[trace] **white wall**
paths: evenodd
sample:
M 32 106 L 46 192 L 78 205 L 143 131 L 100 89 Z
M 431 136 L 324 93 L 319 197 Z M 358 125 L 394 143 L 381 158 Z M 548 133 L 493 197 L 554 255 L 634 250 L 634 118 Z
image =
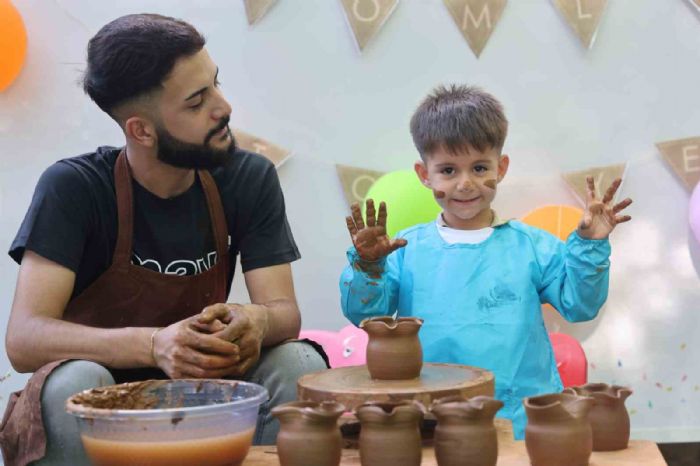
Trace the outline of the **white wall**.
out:
M 591 362 L 590 379 L 629 384 L 636 392 L 628 401 L 636 436 L 664 440 L 700 440 L 700 421 L 692 413 L 700 412 L 700 347 L 694 338 L 698 328 L 700 248 L 693 243 L 687 224 L 688 194 L 661 160 L 654 142 L 700 135 L 698 80 L 700 73 L 700 19 L 685 0 L 613 0 L 609 5 L 592 50 L 585 51 L 548 0 L 511 0 L 481 58 L 477 61 L 440 0 L 403 0 L 378 37 L 359 56 L 337 0 L 281 0 L 260 23 L 250 29 L 240 0 L 164 1 L 14 0 L 28 27 L 29 47 L 26 65 L 17 82 L 0 96 L 0 245 L 7 250 L 23 217 L 39 175 L 54 160 L 122 142 L 118 128 L 87 99 L 76 84 L 83 66 L 87 40 L 105 23 L 125 13 L 158 12 L 183 18 L 195 24 L 209 39 L 208 49 L 220 67 L 220 78 L 234 108 L 233 125 L 294 150 L 296 155 L 280 169 L 290 222 L 304 258 L 293 267 L 305 328 L 337 329 L 345 324 L 338 305 L 337 281 L 349 241 L 343 219 L 347 209 L 333 164 L 338 163 L 385 171 L 409 168 L 416 157 L 407 128 L 411 113 L 428 90 L 438 83 L 463 82 L 481 85 L 503 100 L 512 126 L 505 150 L 511 155 L 512 166 L 496 202 L 501 216 L 516 217 L 544 204 L 576 204 L 560 177 L 561 172 L 614 163 L 630 162 L 623 194 L 636 200 L 630 210 L 635 220 L 614 232 L 610 300 L 596 321 L 572 326 L 554 320 L 553 324 L 581 339 Z M 18 267 L 6 255 L 0 257 L 0 315 L 7 321 Z M 13 373 L 0 387 L 0 409 L 10 393 L 22 386 L 27 377 Z M 0 357 L 0 376 L 11 369 L 4 352 Z M 239 276 L 234 299 L 246 299 Z

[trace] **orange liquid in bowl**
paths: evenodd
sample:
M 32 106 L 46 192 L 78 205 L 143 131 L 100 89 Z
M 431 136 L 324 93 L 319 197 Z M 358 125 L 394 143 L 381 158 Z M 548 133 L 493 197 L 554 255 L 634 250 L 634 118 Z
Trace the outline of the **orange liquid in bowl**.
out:
M 254 433 L 254 429 L 240 433 L 192 440 L 143 442 L 129 441 L 105 440 L 83 435 L 82 439 L 85 450 L 92 463 L 96 466 L 237 466 L 241 465 L 249 450 Z

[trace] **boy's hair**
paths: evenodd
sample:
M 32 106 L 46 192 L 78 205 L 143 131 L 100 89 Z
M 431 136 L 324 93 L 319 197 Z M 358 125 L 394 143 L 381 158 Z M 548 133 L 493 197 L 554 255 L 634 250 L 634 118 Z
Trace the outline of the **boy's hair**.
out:
M 457 154 L 472 147 L 481 152 L 493 148 L 502 149 L 507 134 L 508 124 L 501 103 L 493 96 L 477 87 L 453 84 L 448 87 L 439 86 L 420 104 L 411 119 L 410 128 L 414 143 L 420 155 L 424 159 L 434 151 L 441 148 L 452 154 Z
M 87 69 L 83 78 L 83 89 L 102 110 L 114 117 L 113 110 L 127 101 L 141 97 L 158 88 L 171 72 L 177 60 L 197 53 L 204 47 L 205 39 L 193 26 L 181 20 L 156 14 L 134 14 L 120 17 L 104 26 L 89 41 L 87 53 Z

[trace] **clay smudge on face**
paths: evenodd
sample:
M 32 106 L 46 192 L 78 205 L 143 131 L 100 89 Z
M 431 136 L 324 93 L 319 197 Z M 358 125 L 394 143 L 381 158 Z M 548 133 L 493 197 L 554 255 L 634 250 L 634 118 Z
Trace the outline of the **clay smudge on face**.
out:
M 443 199 L 446 195 L 446 193 L 442 191 L 433 189 L 433 193 L 436 199 Z
M 497 181 L 496 179 L 491 179 L 487 180 L 483 183 L 484 185 L 485 186 L 493 190 L 495 190 L 496 189 Z

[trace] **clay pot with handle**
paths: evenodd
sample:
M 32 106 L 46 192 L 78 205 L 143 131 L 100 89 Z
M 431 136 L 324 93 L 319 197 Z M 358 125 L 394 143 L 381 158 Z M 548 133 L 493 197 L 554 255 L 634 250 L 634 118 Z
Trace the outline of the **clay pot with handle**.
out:
M 613 451 L 627 448 L 630 435 L 630 420 L 628 412 L 625 406 L 625 400 L 633 393 L 630 388 L 602 383 L 591 383 L 584 385 L 565 389 L 564 392 L 575 393 L 579 395 L 592 397 L 595 401 L 589 416 L 593 435 L 593 451 Z
M 408 400 L 392 402 L 368 402 L 361 405 L 354 411 L 361 424 L 359 440 L 360 457 L 362 466 L 383 466 L 390 465 L 413 466 L 420 466 L 422 457 L 422 450 L 420 426 L 423 420 L 425 412 L 423 405 L 416 401 Z
M 595 399 L 570 393 L 555 393 L 526 398 L 523 400 L 528 419 L 525 431 L 525 440 L 527 450 L 532 466 L 587 466 L 592 450 L 592 431 L 588 416 Z
M 423 320 L 415 317 L 403 317 L 396 319 L 390 316 L 384 316 L 365 319 L 359 325 L 368 335 L 369 339 L 366 351 L 367 367 L 372 378 L 380 380 L 401 380 L 414 379 L 420 377 L 423 361 L 422 347 L 418 336 Z
M 435 429 L 434 444 L 436 458 L 439 466 L 496 466 L 498 453 L 497 432 L 494 423 L 495 414 L 504 404 L 500 401 L 488 396 L 477 396 L 468 399 L 460 396 L 451 396 L 436 400 L 431 405 L 430 410 L 437 420 L 437 425 Z
M 272 409 L 272 414 L 280 420 L 280 430 L 277 437 L 277 450 L 281 466 L 336 466 L 340 465 L 342 446 L 342 438 L 337 419 L 345 412 L 345 407 L 340 403 L 326 401 L 322 402 L 298 401 L 277 406 Z

